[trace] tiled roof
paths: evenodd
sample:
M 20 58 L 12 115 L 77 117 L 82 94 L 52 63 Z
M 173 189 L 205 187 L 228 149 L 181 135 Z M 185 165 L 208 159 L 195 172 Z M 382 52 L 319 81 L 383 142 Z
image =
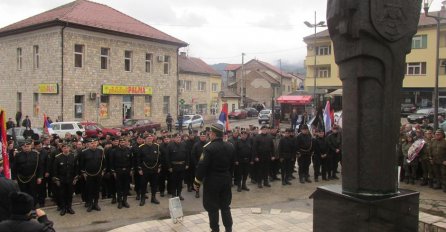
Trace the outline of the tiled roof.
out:
M 15 23 L 0 29 L 0 36 L 10 34 L 20 33 L 21 31 L 32 30 L 40 27 L 56 25 L 67 25 L 81 26 L 93 28 L 110 32 L 121 33 L 128 35 L 142 37 L 161 42 L 165 42 L 181 46 L 188 46 L 185 42 L 175 38 L 148 25 L 108 6 L 87 0 L 76 0 L 76 1 L 66 4 Z
M 221 74 L 214 69 L 199 58 L 189 57 L 185 55 L 179 55 L 178 58 L 179 72 L 182 73 L 182 72 L 191 73 L 201 74 L 214 75 L 221 76 Z
M 240 68 L 241 66 L 241 64 L 229 64 L 225 67 L 224 71 L 234 71 Z
M 237 94 L 228 89 L 224 89 L 222 90 L 224 94 L 223 94 L 222 98 L 240 98 L 240 95 Z
M 255 75 L 255 74 L 259 75 L 269 82 L 269 83 L 274 84 L 280 84 L 280 82 L 270 75 L 268 73 L 259 71 L 253 71 L 255 72 L 251 72 L 247 75 Z
M 419 20 L 418 27 L 434 26 L 436 23 L 435 19 L 434 19 L 430 17 L 426 17 L 426 16 L 423 11 L 423 13 L 420 14 L 420 18 Z M 319 38 L 329 37 L 329 31 L 327 30 L 326 30 L 316 33 L 316 37 Z M 435 12 L 429 12 L 429 15 L 432 15 L 437 16 L 438 12 L 440 12 L 440 16 L 444 18 L 446 18 L 446 11 L 437 11 Z M 307 36 L 302 40 L 306 41 L 311 40 L 314 38 L 314 34 L 312 34 Z M 446 23 L 442 22 L 443 25 Z
M 286 72 L 281 71 L 281 70 L 274 66 L 268 63 L 258 60 L 255 60 L 267 68 L 273 71 L 279 75 L 283 75 L 281 76 L 287 78 L 292 78 L 292 75 L 291 75 Z

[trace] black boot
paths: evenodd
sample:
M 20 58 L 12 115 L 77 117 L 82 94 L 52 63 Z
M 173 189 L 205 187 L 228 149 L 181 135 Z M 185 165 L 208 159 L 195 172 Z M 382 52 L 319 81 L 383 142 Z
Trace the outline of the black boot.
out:
M 433 180 L 432 179 L 428 179 L 428 184 L 430 188 L 433 188 Z
M 242 190 L 249 191 L 251 190 L 247 187 L 246 183 L 242 185 Z
M 271 187 L 271 185 L 267 182 L 269 181 L 264 181 L 264 186 L 267 187 Z
M 140 202 L 141 203 L 138 205 L 143 206 L 145 205 L 145 198 L 143 197 L 141 197 Z
M 152 193 L 151 202 L 151 203 L 155 204 L 159 204 L 161 203 L 157 200 L 155 195 L 153 194 Z
M 237 188 L 237 192 L 241 192 L 242 190 L 242 188 L 240 184 L 236 185 L 239 186 Z
M 124 196 L 123 198 L 122 205 L 123 203 L 123 207 L 128 208 L 130 207 L 127 201 L 127 196 Z
M 426 186 L 427 184 L 427 178 L 423 178 L 423 182 L 422 180 L 420 185 L 422 186 Z
M 64 216 L 66 213 L 67 212 L 65 207 L 61 208 L 60 212 L 60 216 Z
M 282 185 L 287 185 L 285 180 L 283 178 L 282 181 Z
M 312 182 L 308 176 L 307 177 L 306 175 L 305 180 L 307 183 L 312 183 Z
M 140 200 L 140 195 L 141 194 L 137 193 L 135 200 Z
M 112 197 L 111 205 L 112 204 L 116 204 L 117 203 L 117 199 L 115 193 Z
M 98 204 L 98 200 L 95 200 L 94 202 L 93 209 L 97 211 L 101 211 L 101 209 Z
M 118 201 L 117 199 L 118 203 L 117 208 L 120 209 L 123 207 L 122 197 L 118 197 Z
M 67 213 L 71 214 L 75 214 L 75 211 L 71 208 L 73 207 L 69 206 L 66 211 L 67 211 Z
M 299 177 L 300 183 L 303 184 L 305 183 L 304 177 Z
M 93 209 L 93 204 L 94 203 L 90 202 L 88 204 L 87 212 L 91 212 Z

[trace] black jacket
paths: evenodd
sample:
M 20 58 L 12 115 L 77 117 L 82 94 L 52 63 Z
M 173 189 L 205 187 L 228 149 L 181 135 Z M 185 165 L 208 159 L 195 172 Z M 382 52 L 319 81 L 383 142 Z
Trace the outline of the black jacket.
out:
M 42 178 L 42 168 L 40 162 L 40 156 L 38 152 L 34 151 L 26 152 L 22 151 L 22 152 L 17 153 L 15 157 L 14 158 L 14 171 L 13 169 L 14 175 L 12 176 L 18 176 L 16 177 L 20 178 L 25 181 L 33 176 L 38 178 Z
M 311 155 L 314 149 L 313 143 L 313 139 L 311 136 L 311 134 L 306 134 L 300 133 L 296 138 L 296 148 L 298 153 L 302 155 Z
M 189 166 L 189 161 L 190 160 L 189 155 L 186 149 L 186 145 L 183 141 L 179 143 L 173 142 L 167 146 L 167 150 L 168 150 L 166 159 L 168 167 L 173 169 L 173 171 L 181 171 L 185 170 L 185 166 Z
M 235 160 L 240 163 L 248 163 L 252 161 L 252 146 L 251 142 L 248 138 L 244 140 L 243 139 L 239 139 L 235 144 L 234 149 L 235 147 Z
M 140 145 L 139 149 L 138 162 L 138 170 L 158 172 L 157 171 L 161 164 L 161 156 L 160 147 L 158 144 L 154 143 L 150 145 L 146 144 L 144 144 Z
M 42 216 L 37 219 L 37 221 L 33 220 L 30 219 L 29 216 L 23 215 L 14 215 L 9 219 L 1 222 L 0 225 L 0 231 L 3 232 L 54 232 L 53 224 L 54 223 L 49 220 L 48 219 L 46 215 Z
M 61 153 L 56 156 L 54 160 L 53 167 L 53 179 L 61 182 L 62 183 L 72 183 L 77 174 L 76 160 L 73 153 L 69 153 L 68 155 L 65 155 Z
M 10 203 L 9 198 L 9 194 L 12 192 L 18 192 L 19 190 L 17 183 L 4 177 L 0 177 L 0 221 L 7 220 L 10 216 L 10 212 L 9 205 Z
M 270 160 L 274 153 L 274 145 L 273 140 L 271 136 L 267 134 L 260 134 L 256 136 L 255 136 L 254 140 L 253 149 L 253 158 L 258 158 L 261 160 Z
M 205 141 L 197 141 L 192 148 L 191 155 L 191 161 L 193 166 L 196 166 L 198 164 L 198 160 L 199 160 L 201 155 L 203 151 L 203 146 L 207 144 L 209 142 Z
M 279 158 L 284 159 L 291 159 L 296 154 L 296 150 L 295 141 L 293 137 L 289 136 L 287 137 L 283 137 L 280 139 L 278 148 L 279 152 Z
M 118 170 L 122 170 L 124 169 L 130 171 L 132 168 L 132 152 L 130 148 L 126 147 L 122 147 L 118 146 L 118 147 L 114 148 L 109 155 L 110 155 L 110 161 L 109 163 L 110 167 L 109 167 L 112 172 L 116 172 Z
M 93 149 L 86 149 L 84 151 L 80 157 L 79 162 L 81 173 L 86 173 L 89 175 L 97 176 L 95 175 L 101 175 L 101 173 L 105 168 L 105 162 L 103 152 L 103 150 L 99 149 L 91 150 Z
M 235 162 L 235 156 L 234 147 L 229 143 L 224 143 L 220 137 L 207 144 L 203 149 L 203 156 L 198 163 L 196 170 L 196 179 L 201 182 L 206 177 L 213 177 L 226 178 L 231 179 L 232 176 L 231 171 Z

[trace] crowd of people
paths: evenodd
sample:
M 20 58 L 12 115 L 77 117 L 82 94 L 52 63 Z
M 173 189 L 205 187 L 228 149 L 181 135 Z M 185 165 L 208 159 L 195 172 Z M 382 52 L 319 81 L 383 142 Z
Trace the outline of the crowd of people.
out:
M 145 205 L 148 198 L 152 204 L 159 204 L 158 196 L 176 196 L 183 200 L 183 184 L 187 187 L 187 192 L 192 192 L 196 168 L 204 147 L 209 141 L 210 127 L 200 132 L 195 130 L 188 134 L 172 133 L 164 130 L 155 135 L 148 132 L 131 134 L 123 133 L 116 136 L 99 134 L 99 137 L 83 137 L 81 133 L 73 135 L 67 133 L 64 138 L 53 135 L 44 135 L 37 139 L 28 139 L 17 147 L 11 139 L 8 144 L 8 151 L 13 180 L 17 182 L 21 191 L 29 194 L 34 200 L 35 206 L 44 207 L 47 199 L 51 199 L 57 204 L 60 215 L 73 214 L 72 201 L 74 194 L 79 195 L 88 212 L 95 210 L 100 211 L 99 198 L 110 198 L 117 208 L 130 207 L 128 196 L 135 193 L 139 206 Z M 270 182 L 281 180 L 283 186 L 291 185 L 297 171 L 299 183 L 311 183 L 309 166 L 313 163 L 313 181 L 337 179 L 338 164 L 341 160 L 341 134 L 336 124 L 329 135 L 317 130 L 312 135 L 307 125 L 301 125 L 300 133 L 296 134 L 292 128 L 282 131 L 265 126 L 244 128 L 237 128 L 224 134 L 224 141 L 233 145 L 236 158 L 231 169 L 233 184 L 238 192 L 249 191 L 247 180 L 259 188 L 271 187 Z M 199 198 L 201 193 L 196 192 L 194 197 Z

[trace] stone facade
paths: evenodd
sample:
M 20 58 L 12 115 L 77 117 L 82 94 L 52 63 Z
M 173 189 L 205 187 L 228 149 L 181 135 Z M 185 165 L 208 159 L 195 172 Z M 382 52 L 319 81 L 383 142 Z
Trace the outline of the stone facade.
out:
M 0 51 L 2 55 L 0 66 L 3 71 L 0 75 L 0 89 L 4 95 L 0 100 L 0 107 L 5 109 L 12 118 L 18 110 L 17 104 L 18 100 L 17 91 L 22 93 L 22 107 L 23 117 L 28 114 L 35 126 L 43 123 L 43 112 L 52 118 L 67 121 L 97 121 L 106 126 L 121 125 L 123 118 L 123 106 L 124 95 L 102 95 L 102 85 L 130 86 L 140 86 L 151 87 L 153 92 L 150 99 L 149 95 L 127 95 L 133 97 L 131 118 L 148 118 L 158 122 L 163 122 L 167 113 L 163 111 L 164 97 L 170 97 L 168 112 L 176 114 L 177 110 L 177 60 L 178 46 L 165 44 L 143 40 L 68 27 L 64 29 L 56 26 L 52 27 L 0 38 Z M 47 94 L 39 93 L 38 84 L 57 83 L 60 91 L 56 94 Z M 84 46 L 82 67 L 74 67 L 74 48 L 76 43 Z M 108 69 L 101 69 L 101 48 L 110 48 Z M 75 96 L 83 96 L 83 113 L 81 118 L 75 116 Z M 124 71 L 124 51 L 132 51 L 132 71 Z M 164 63 L 158 61 L 158 56 L 170 56 L 169 73 L 164 75 Z M 152 53 L 152 69 L 150 73 L 145 72 L 145 65 L 146 53 Z M 33 55 L 33 49 L 35 45 L 39 46 L 39 68 L 34 68 Z M 22 48 L 22 70 L 17 70 L 17 48 Z M 99 105 L 101 96 L 108 96 L 108 102 Z M 62 30 L 63 32 L 63 81 L 62 78 Z M 108 113 L 106 117 L 99 116 L 100 109 Z M 38 104 L 32 99 L 38 94 Z

